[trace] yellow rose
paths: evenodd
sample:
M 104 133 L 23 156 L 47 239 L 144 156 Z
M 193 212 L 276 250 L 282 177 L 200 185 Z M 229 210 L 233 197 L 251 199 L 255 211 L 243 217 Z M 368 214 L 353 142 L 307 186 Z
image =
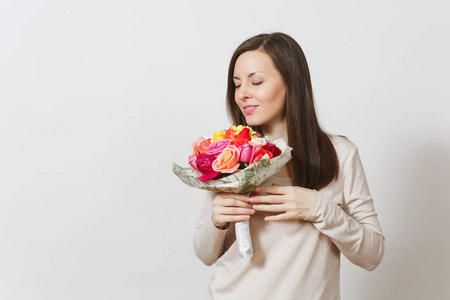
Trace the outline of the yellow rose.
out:
M 224 131 L 214 132 L 211 142 L 211 143 L 216 141 L 225 139 L 227 138 L 225 133 Z
M 231 126 L 235 131 L 235 133 L 233 134 L 237 135 L 241 132 L 244 127 L 245 129 L 245 126 L 241 125 L 236 126 L 234 125 L 232 126 Z
M 255 134 L 256 136 L 256 131 L 254 131 L 251 127 L 247 126 L 245 127 L 249 128 L 250 132 L 250 135 L 252 138 Z

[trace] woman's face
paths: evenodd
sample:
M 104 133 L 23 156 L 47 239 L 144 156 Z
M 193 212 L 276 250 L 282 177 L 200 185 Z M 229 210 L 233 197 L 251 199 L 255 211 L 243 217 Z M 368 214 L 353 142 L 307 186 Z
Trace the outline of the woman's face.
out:
M 283 80 L 280 74 L 276 69 L 271 58 L 266 53 L 259 51 L 249 51 L 240 55 L 235 64 L 233 78 L 235 86 L 235 101 L 244 115 L 248 125 L 252 126 L 271 127 L 278 127 L 279 123 L 285 123 L 285 119 L 283 115 L 283 109 L 285 104 L 286 92 L 286 88 Z

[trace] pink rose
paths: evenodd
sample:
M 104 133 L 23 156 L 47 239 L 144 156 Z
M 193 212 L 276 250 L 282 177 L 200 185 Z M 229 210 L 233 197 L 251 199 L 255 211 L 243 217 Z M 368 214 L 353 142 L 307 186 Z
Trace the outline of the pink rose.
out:
M 252 160 L 258 148 L 247 143 L 242 145 L 238 148 L 240 152 L 239 157 L 239 161 L 245 163 L 250 163 Z
M 230 143 L 230 140 L 228 139 L 224 139 L 216 141 L 212 143 L 211 143 L 207 149 L 207 153 L 211 155 L 213 155 L 217 157 Z
M 199 172 L 203 174 L 203 175 L 197 178 L 198 180 L 203 181 L 207 181 L 211 179 L 215 179 L 221 176 L 221 173 L 214 171 L 212 167 L 212 164 L 215 159 L 215 157 L 211 155 L 205 154 L 201 154 L 196 157 L 194 170 L 195 169 L 199 171 Z
M 222 152 L 214 161 L 212 165 L 213 170 L 217 172 L 224 173 L 232 173 L 236 171 L 239 167 L 239 150 L 236 146 L 232 145 L 228 145 Z
M 192 153 L 194 156 L 198 156 L 200 154 L 208 154 L 207 149 L 210 144 L 210 142 L 204 138 L 203 137 L 199 137 L 192 145 Z
M 190 155 L 188 158 L 189 165 L 194 169 L 199 172 L 202 173 L 198 170 L 196 162 L 197 160 L 197 156 L 193 155 Z

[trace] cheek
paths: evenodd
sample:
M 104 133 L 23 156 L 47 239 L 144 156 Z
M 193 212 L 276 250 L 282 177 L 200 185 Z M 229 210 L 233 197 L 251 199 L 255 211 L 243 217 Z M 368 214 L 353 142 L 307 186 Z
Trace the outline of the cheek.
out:
M 284 107 L 286 96 L 286 90 L 283 84 L 280 84 L 276 89 L 274 92 L 273 98 L 276 102 L 276 105 L 279 107 Z
M 277 86 L 267 91 L 262 95 L 261 96 L 263 100 L 264 98 L 266 103 L 270 103 L 273 109 L 278 109 L 276 108 L 284 107 L 285 97 L 286 94 L 284 89 L 283 86 Z
M 235 95 L 234 100 L 234 101 L 236 105 L 236 106 L 240 108 L 240 101 L 238 99 L 237 95 Z

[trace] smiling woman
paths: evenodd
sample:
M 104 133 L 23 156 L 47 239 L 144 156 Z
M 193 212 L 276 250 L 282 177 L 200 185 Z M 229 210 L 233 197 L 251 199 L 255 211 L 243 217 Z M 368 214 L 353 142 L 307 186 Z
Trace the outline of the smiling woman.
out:
M 384 253 L 384 237 L 379 224 L 357 147 L 345 137 L 327 134 L 320 127 L 316 114 L 308 66 L 301 47 L 288 35 L 280 33 L 258 35 L 242 43 L 231 58 L 228 75 L 227 105 L 229 114 L 234 124 L 251 125 L 260 133 L 272 139 L 282 138 L 293 148 L 291 161 L 276 176 L 257 188 L 251 196 L 228 193 L 208 193 L 194 238 L 194 249 L 199 259 L 207 265 L 216 264 L 216 272 L 208 291 L 208 299 L 340 299 L 339 277 L 341 253 L 355 264 L 371 271 L 380 263 Z M 254 257 L 247 259 L 239 259 L 233 223 L 249 219 L 254 248 Z
M 273 64 L 271 59 L 266 53 L 259 51 L 248 51 L 239 56 L 236 62 L 234 72 L 233 78 L 235 85 L 235 100 L 245 117 L 247 124 L 251 126 L 264 126 L 263 131 L 270 135 L 270 133 L 276 131 L 277 128 L 282 128 L 286 117 L 282 112 L 285 104 L 286 92 L 286 88 L 283 79 Z

